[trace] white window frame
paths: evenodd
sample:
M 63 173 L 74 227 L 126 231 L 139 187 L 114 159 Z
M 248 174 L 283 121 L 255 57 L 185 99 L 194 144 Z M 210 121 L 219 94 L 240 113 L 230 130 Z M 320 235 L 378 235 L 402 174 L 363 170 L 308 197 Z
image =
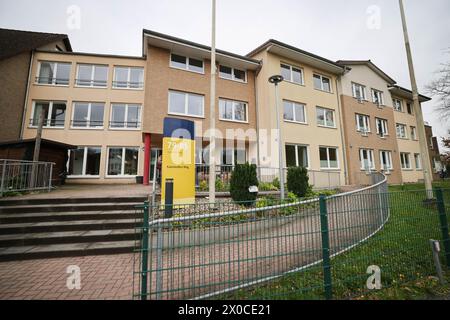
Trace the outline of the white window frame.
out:
M 128 146 L 124 147 L 120 146 L 108 146 L 106 150 L 106 168 L 105 177 L 108 178 L 131 178 L 135 177 L 139 175 L 139 160 L 141 156 L 140 147 L 138 146 Z M 108 174 L 109 168 L 109 155 L 110 149 L 122 149 L 121 175 L 110 175 Z M 138 153 L 137 166 L 137 170 L 136 175 L 126 175 L 124 174 L 125 168 L 125 155 L 127 147 L 129 149 L 137 149 Z
M 183 54 L 179 54 L 175 52 L 171 52 L 169 55 L 169 66 L 174 69 L 186 71 L 195 73 L 200 74 L 205 74 L 205 63 L 204 59 L 201 59 L 187 56 Z M 186 59 L 186 67 L 184 68 L 176 66 L 172 64 L 172 54 L 187 58 Z M 189 69 L 189 63 L 190 59 L 199 60 L 197 61 L 202 61 L 202 70 L 201 72 L 199 71 Z
M 239 151 L 244 151 L 246 162 L 248 158 L 248 149 L 246 148 L 242 149 L 235 146 L 234 147 L 228 148 L 229 147 L 221 148 L 220 151 L 220 162 L 221 166 L 233 166 L 233 167 L 237 164 L 237 160 L 235 154 L 236 153 Z M 224 153 L 230 152 L 231 150 L 231 164 L 223 163 L 223 159 Z M 226 158 L 226 153 L 225 156 Z
M 397 138 L 402 139 L 408 139 L 408 137 L 407 126 L 404 124 L 398 123 L 397 122 L 396 127 Z M 404 136 L 401 136 L 399 133 L 399 128 L 402 127 L 404 132 Z
M 304 85 L 304 70 L 302 67 L 294 66 L 288 63 L 280 62 L 280 69 L 282 68 L 281 66 L 283 65 L 289 67 L 290 71 L 290 79 L 284 79 L 286 82 L 300 85 Z M 301 75 L 301 82 L 297 82 L 293 80 L 293 68 L 297 69 L 300 71 Z
M 315 90 L 317 90 L 329 93 L 333 93 L 333 89 L 331 77 L 322 75 L 323 74 L 313 73 L 313 85 Z M 321 88 L 315 88 L 314 83 L 314 78 L 315 76 L 320 77 L 321 84 Z M 329 85 L 330 89 L 329 91 L 324 89 L 323 80 L 325 78 L 329 80 Z
M 388 122 L 386 119 L 378 118 L 375 119 L 376 123 L 376 129 L 377 135 L 379 135 L 381 137 L 389 136 L 388 123 Z M 383 132 L 380 132 L 379 129 L 379 123 L 381 123 L 381 125 Z
M 70 179 L 82 178 L 85 179 L 96 179 L 100 178 L 101 157 L 102 153 L 102 147 L 100 146 L 80 146 L 79 149 L 84 149 L 83 159 L 82 174 L 80 175 L 68 175 L 67 178 Z M 93 148 L 100 149 L 100 161 L 99 174 L 97 175 L 86 175 L 86 170 L 87 156 L 88 152 L 86 151 L 90 148 Z M 70 160 L 70 152 L 73 150 L 68 150 L 68 158 L 67 167 L 66 165 L 67 172 L 69 172 Z
M 283 115 L 283 120 L 286 122 L 292 123 L 301 124 L 305 125 L 308 124 L 307 118 L 306 105 L 307 104 L 292 101 L 288 100 L 283 100 L 283 111 L 282 109 Z M 287 103 L 291 106 L 291 108 L 294 116 L 294 120 L 285 119 L 284 116 L 284 104 Z M 297 116 L 295 110 L 295 105 L 301 106 L 303 110 L 304 122 L 300 121 L 297 120 Z
M 367 170 L 375 170 L 374 151 L 375 150 L 371 149 L 360 148 L 359 151 L 360 165 L 360 169 L 364 171 Z M 369 167 L 367 168 L 366 169 L 365 164 L 364 153 L 366 153 Z
M 77 69 L 75 81 L 75 87 L 84 88 L 101 88 L 103 89 L 108 88 L 109 76 L 109 65 L 103 64 L 96 64 L 82 63 L 78 63 L 77 65 Z M 81 85 L 77 82 L 81 79 L 79 79 L 79 67 L 82 66 L 91 66 L 91 72 L 90 85 Z M 106 82 L 105 86 L 102 86 L 94 85 L 95 79 L 94 80 L 95 70 L 98 67 L 106 67 L 107 69 L 106 78 Z
M 105 103 L 101 102 L 90 102 L 74 101 L 73 103 L 72 101 L 72 106 L 71 121 L 70 128 L 78 130 L 78 129 L 83 130 L 103 130 L 104 128 L 105 107 Z M 83 103 L 88 104 L 88 113 L 87 126 L 83 127 L 80 127 L 74 126 L 74 118 L 76 106 L 76 105 L 80 103 Z M 91 113 L 92 104 L 103 104 L 103 119 L 102 126 L 92 126 L 90 125 Z
M 419 171 L 423 170 L 422 162 L 422 158 L 420 153 L 414 153 L 415 168 L 418 172 Z M 419 166 L 416 165 L 419 164 Z
M 418 140 L 417 133 L 417 128 L 414 126 L 410 126 L 410 130 L 411 138 L 413 141 L 417 141 Z
M 362 114 L 358 114 L 357 112 L 356 116 L 357 132 L 365 133 L 369 133 L 371 132 L 370 125 L 370 116 Z M 359 121 L 359 117 L 363 117 L 364 121 L 363 119 L 364 125 L 367 127 L 361 127 Z
M 37 85 L 48 86 L 52 86 L 69 87 L 70 85 L 71 76 L 72 64 L 71 62 L 56 61 L 40 60 L 38 66 L 37 75 L 35 79 L 35 84 Z M 53 70 L 52 81 L 52 83 L 39 83 L 41 67 L 42 63 L 47 63 L 54 64 L 55 66 Z M 70 65 L 70 68 L 68 82 L 67 84 L 56 84 L 56 80 L 57 69 L 59 64 L 66 64 Z
M 316 122 L 317 126 L 327 128 L 337 129 L 336 128 L 335 110 L 332 109 L 319 106 L 316 106 Z M 327 125 L 326 117 L 326 113 L 328 112 L 331 111 L 333 116 L 333 125 L 331 126 Z M 322 110 L 323 111 L 324 119 L 325 124 L 319 124 L 318 121 L 317 116 L 317 112 L 318 110 Z
M 238 69 L 238 68 L 231 67 L 224 65 L 219 65 L 218 71 L 219 75 L 219 78 L 226 80 L 228 80 L 237 82 L 242 83 L 247 83 L 247 70 Z M 224 67 L 232 69 L 231 70 L 231 78 L 227 78 L 222 76 L 221 75 L 220 67 Z M 234 71 L 236 70 L 244 72 L 245 76 L 245 79 L 243 80 L 238 79 L 240 78 L 235 78 L 235 74 Z
M 33 125 L 36 105 L 38 103 L 48 103 L 49 105 L 48 114 L 46 119 L 44 119 L 44 123 L 43 128 L 48 129 L 64 129 L 66 124 L 67 110 L 67 102 L 65 101 L 53 101 L 35 100 L 37 101 L 33 101 L 32 107 L 31 120 L 29 126 L 29 128 L 36 128 L 39 126 L 37 125 Z M 51 116 L 54 103 L 61 104 L 65 103 L 66 107 L 65 112 L 64 125 L 60 126 L 54 126 L 46 125 L 51 122 L 51 118 L 48 117 Z M 40 119 L 36 119 L 37 121 Z
M 304 167 L 309 170 L 311 161 L 310 160 L 310 147 L 309 145 L 299 144 L 290 143 L 286 143 L 285 146 L 284 153 L 285 151 L 285 167 L 287 167 L 286 148 L 286 146 L 291 146 L 295 147 L 296 166 L 297 167 L 299 167 L 299 147 L 303 147 L 306 148 L 307 158 L 307 167 Z
M 402 170 L 412 170 L 412 167 L 410 153 L 405 152 L 401 152 L 400 154 L 401 166 Z M 407 164 L 405 160 L 407 160 L 409 166 L 408 167 L 404 166 Z
M 407 102 L 406 105 L 406 113 L 407 113 L 410 115 L 414 115 L 414 104 L 411 102 Z M 410 112 L 408 112 L 408 105 L 410 105 L 411 110 L 411 114 Z
M 355 82 L 352 82 L 352 94 L 354 98 L 363 101 L 367 101 L 366 86 L 363 85 Z M 358 97 L 356 93 L 356 89 L 358 86 L 361 90 L 362 97 Z
M 199 118 L 204 118 L 205 116 L 205 110 L 204 95 L 193 93 L 169 89 L 168 94 L 168 114 L 188 117 Z M 185 111 L 184 113 L 172 112 L 170 110 L 170 102 L 171 104 L 170 98 L 170 94 L 171 92 L 180 93 L 185 95 Z M 202 115 L 194 115 L 188 114 L 188 107 L 189 95 L 193 95 L 197 96 L 202 97 Z
M 337 147 L 319 146 L 319 159 L 320 169 L 323 170 L 340 170 L 339 152 L 339 148 Z M 327 150 L 327 163 L 328 167 L 323 167 L 321 166 L 320 153 L 320 149 L 323 148 Z M 330 149 L 335 149 L 336 151 L 336 157 L 337 167 L 330 167 L 330 152 L 329 154 Z
M 387 170 L 389 171 L 393 170 L 392 153 L 391 151 L 385 150 L 381 150 L 379 151 L 380 161 L 380 168 L 385 171 Z M 386 159 L 388 162 L 387 166 L 385 168 L 385 164 L 383 162 L 383 154 L 385 154 Z
M 219 120 L 222 121 L 235 122 L 244 123 L 248 123 L 248 103 L 246 102 L 233 100 L 221 98 L 219 98 Z M 220 101 L 232 102 L 232 119 L 223 118 L 221 113 L 220 110 Z M 245 116 L 246 120 L 245 121 L 241 120 L 236 120 L 235 117 L 235 109 L 237 104 L 244 104 L 245 106 Z
M 395 98 L 393 98 L 393 107 L 394 111 L 401 112 L 403 112 L 403 105 L 402 100 Z M 398 105 L 397 103 L 398 101 Z
M 126 90 L 144 90 L 145 80 L 145 71 L 144 67 L 139 67 L 125 66 L 115 65 L 113 69 L 113 76 L 112 87 L 113 89 Z M 133 69 L 138 69 L 142 70 L 143 75 L 141 87 L 137 88 L 134 88 L 130 87 L 131 73 L 132 68 Z M 127 69 L 127 87 L 117 87 L 116 80 L 115 81 L 116 73 L 116 68 L 120 68 Z
M 142 109 L 143 109 L 141 104 L 127 103 L 126 104 L 122 103 L 111 103 L 110 115 L 109 126 L 109 130 L 115 130 L 124 131 L 122 130 L 131 131 L 136 131 L 141 130 L 142 124 Z M 112 111 L 114 106 L 122 106 L 124 105 L 125 106 L 125 110 L 124 127 L 111 127 L 111 125 L 113 121 L 112 116 L 113 118 L 113 111 Z M 129 106 L 138 106 L 139 108 L 139 126 L 135 128 L 129 128 L 125 125 L 128 123 L 128 112 Z
M 372 102 L 375 104 L 377 104 L 376 100 L 376 96 L 378 93 L 379 97 L 379 104 L 377 105 L 383 106 L 384 106 L 384 95 L 383 91 L 382 91 L 375 89 L 372 88 L 371 90 L 372 94 Z

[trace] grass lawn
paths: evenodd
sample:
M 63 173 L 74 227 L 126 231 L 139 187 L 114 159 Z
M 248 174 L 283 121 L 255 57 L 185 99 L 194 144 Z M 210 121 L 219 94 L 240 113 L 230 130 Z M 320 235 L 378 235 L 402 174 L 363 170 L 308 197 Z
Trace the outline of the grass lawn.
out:
M 423 184 L 409 184 L 402 186 L 393 186 L 389 188 L 390 218 L 382 230 L 366 242 L 351 250 L 332 259 L 331 265 L 333 285 L 333 299 L 407 299 L 440 298 L 450 295 L 450 286 L 441 287 L 433 277 L 435 273 L 429 239 L 441 240 L 442 238 L 438 214 L 434 206 L 425 206 L 423 202 L 425 195 Z M 321 264 L 306 270 L 279 278 L 271 282 L 234 292 L 219 298 L 232 299 L 324 299 L 323 276 Z M 368 278 L 367 269 L 370 265 L 375 265 L 381 268 L 381 280 L 383 289 L 374 291 L 368 291 L 366 284 Z M 447 189 L 443 192 L 446 203 L 450 208 L 450 181 L 434 184 Z M 443 259 L 443 269 L 448 270 Z M 446 275 L 450 283 L 450 272 Z M 450 211 L 447 216 L 450 221 Z

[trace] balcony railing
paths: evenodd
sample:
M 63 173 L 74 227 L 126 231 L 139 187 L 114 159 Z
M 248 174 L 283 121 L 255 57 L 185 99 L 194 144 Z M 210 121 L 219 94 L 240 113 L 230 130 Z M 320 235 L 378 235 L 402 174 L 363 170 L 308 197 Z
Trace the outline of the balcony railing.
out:
M 106 88 L 107 86 L 107 81 L 105 80 L 91 80 L 79 79 L 75 79 L 75 82 L 77 86 L 84 87 L 99 87 Z
M 142 89 L 144 84 L 143 82 L 139 82 L 123 81 L 113 81 L 112 84 L 113 88 L 124 89 Z
M 72 120 L 71 123 L 71 127 L 74 128 L 103 128 L 103 124 L 104 124 L 103 120 Z
M 112 129 L 140 129 L 141 125 L 141 122 L 139 121 L 109 121 L 109 127 Z
M 65 124 L 65 120 L 51 119 L 44 119 L 43 123 L 43 127 L 49 128 L 53 127 L 58 128 L 64 128 Z M 37 127 L 39 123 L 39 120 L 37 119 L 30 119 L 30 123 L 29 123 L 31 127 Z
M 40 84 L 55 85 L 61 85 L 65 86 L 69 85 L 69 79 L 67 78 L 63 78 L 45 77 L 38 77 L 40 76 L 36 77 L 36 83 Z

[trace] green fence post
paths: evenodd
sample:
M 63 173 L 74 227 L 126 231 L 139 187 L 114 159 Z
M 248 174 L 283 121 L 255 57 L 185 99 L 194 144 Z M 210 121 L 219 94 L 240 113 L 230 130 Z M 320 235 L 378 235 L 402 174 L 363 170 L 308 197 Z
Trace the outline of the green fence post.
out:
M 146 300 L 148 292 L 147 282 L 148 276 L 148 251 L 149 241 L 148 237 L 149 227 L 149 204 L 147 200 L 144 204 L 143 217 L 142 240 L 141 251 L 142 249 L 142 255 L 141 278 L 141 300 Z
M 438 209 L 442 235 L 443 244 L 445 252 L 447 268 L 448 266 L 450 269 L 450 243 L 449 228 L 448 221 L 446 215 L 446 211 L 444 201 L 443 193 L 441 188 L 436 188 L 436 192 L 437 204 Z
M 326 197 L 321 195 L 319 199 L 320 207 L 320 216 L 321 234 L 322 244 L 323 266 L 324 285 L 325 293 L 325 298 L 328 300 L 332 299 L 332 284 L 331 267 L 330 254 L 329 231 L 327 210 Z

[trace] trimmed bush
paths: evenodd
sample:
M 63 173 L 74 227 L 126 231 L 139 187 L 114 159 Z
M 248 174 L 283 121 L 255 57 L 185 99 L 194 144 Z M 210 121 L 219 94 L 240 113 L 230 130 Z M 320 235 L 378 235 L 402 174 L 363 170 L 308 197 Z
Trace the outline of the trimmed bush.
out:
M 249 186 L 257 186 L 259 185 L 257 176 L 256 165 L 251 165 L 248 163 L 244 164 L 240 164 L 236 165 L 232 173 L 230 181 L 230 194 L 232 198 L 235 202 L 248 202 L 244 205 L 250 206 L 254 203 L 257 197 L 257 193 L 253 193 L 249 192 Z
M 303 198 L 307 195 L 309 187 L 309 179 L 307 169 L 303 167 L 289 167 L 287 175 L 287 184 L 288 190 L 294 194 L 299 198 Z

